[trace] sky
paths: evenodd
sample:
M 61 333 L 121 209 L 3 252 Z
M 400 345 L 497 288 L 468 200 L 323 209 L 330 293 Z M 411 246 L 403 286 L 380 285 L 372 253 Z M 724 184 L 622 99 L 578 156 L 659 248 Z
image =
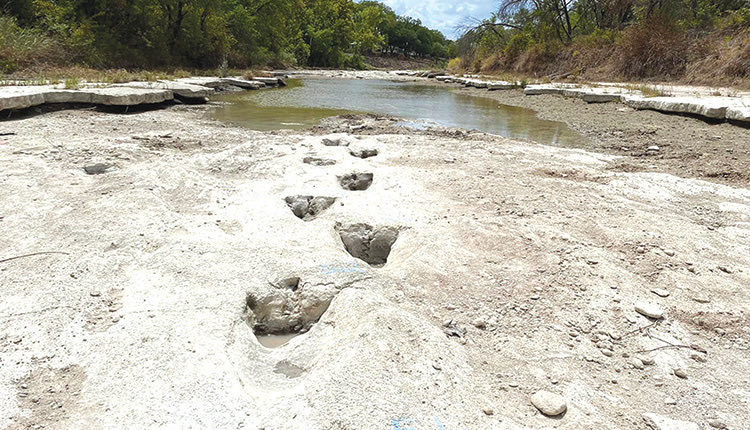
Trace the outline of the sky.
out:
M 499 4 L 499 0 L 379 0 L 393 9 L 397 14 L 409 16 L 419 19 L 426 27 L 439 30 L 448 38 L 455 39 L 461 35 L 456 31 L 455 27 L 464 23 L 467 17 L 471 17 L 481 19 L 489 17 L 492 12 L 496 10 Z

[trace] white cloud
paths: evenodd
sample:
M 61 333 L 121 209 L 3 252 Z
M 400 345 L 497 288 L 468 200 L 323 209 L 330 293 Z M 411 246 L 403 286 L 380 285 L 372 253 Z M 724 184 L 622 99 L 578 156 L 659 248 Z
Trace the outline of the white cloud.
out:
M 463 1 L 457 0 L 380 0 L 385 4 L 392 8 L 396 13 L 413 17 L 418 19 L 427 27 L 440 30 L 443 34 L 452 39 L 461 35 L 455 29 L 468 17 L 481 19 L 487 17 L 497 8 L 499 0 L 467 0 Z

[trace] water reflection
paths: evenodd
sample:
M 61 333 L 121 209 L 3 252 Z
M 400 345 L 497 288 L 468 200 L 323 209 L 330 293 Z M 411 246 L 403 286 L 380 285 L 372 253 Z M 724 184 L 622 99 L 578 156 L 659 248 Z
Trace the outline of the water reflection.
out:
M 585 144 L 585 138 L 562 123 L 538 119 L 534 111 L 500 104 L 492 99 L 471 96 L 448 87 L 376 80 L 323 79 L 310 78 L 303 81 L 292 80 L 287 88 L 218 96 L 214 98 L 231 103 L 216 110 L 215 117 L 220 120 L 263 131 L 278 129 L 299 129 L 316 125 L 322 118 L 349 113 L 368 113 L 387 114 L 412 120 L 431 122 L 446 126 L 474 129 L 511 138 L 526 139 L 545 144 L 580 147 Z

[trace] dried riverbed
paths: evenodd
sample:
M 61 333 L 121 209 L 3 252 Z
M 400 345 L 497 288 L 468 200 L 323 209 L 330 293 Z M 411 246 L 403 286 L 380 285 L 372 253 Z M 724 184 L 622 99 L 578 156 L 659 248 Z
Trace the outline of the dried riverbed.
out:
M 665 114 L 647 110 L 634 110 L 620 103 L 589 104 L 581 100 L 552 95 L 525 96 L 521 90 L 493 91 L 457 87 L 457 91 L 492 99 L 504 104 L 531 109 L 537 112 L 540 118 L 565 123 L 588 138 L 585 148 L 592 151 L 622 156 L 613 168 L 620 171 L 668 172 L 682 177 L 699 178 L 726 184 L 734 184 L 746 187 L 750 184 L 750 128 L 723 122 L 712 122 L 686 116 Z M 648 147 L 659 146 L 659 151 L 649 151 Z
M 57 111 L 1 123 L 0 165 L 0 260 L 41 251 L 65 252 L 0 262 L 0 428 L 101 428 L 396 429 L 602 429 L 645 428 L 644 418 L 682 420 L 677 428 L 742 427 L 750 418 L 750 316 L 750 191 L 736 182 L 722 184 L 693 179 L 656 155 L 643 158 L 637 173 L 621 167 L 639 157 L 538 145 L 455 129 L 416 130 L 396 127 L 394 118 L 364 115 L 329 119 L 311 131 L 255 132 L 210 120 L 210 106 L 178 106 L 123 115 L 91 110 Z M 694 119 L 654 114 L 658 139 L 680 132 L 671 128 L 735 131 L 728 125 L 711 126 Z M 616 105 L 579 106 L 573 101 L 558 99 L 583 111 L 593 131 L 597 109 L 602 109 L 600 131 L 620 114 Z M 268 350 L 253 333 L 301 332 L 287 344 Z M 560 395 L 567 410 L 561 417 L 549 418 L 537 410 L 561 410 L 557 400 L 538 391 Z M 102 174 L 88 175 L 84 166 L 107 165 Z M 642 113 L 624 112 L 629 130 Z M 643 316 L 637 309 L 664 313 L 659 321 Z M 678 143 L 655 142 L 668 150 Z

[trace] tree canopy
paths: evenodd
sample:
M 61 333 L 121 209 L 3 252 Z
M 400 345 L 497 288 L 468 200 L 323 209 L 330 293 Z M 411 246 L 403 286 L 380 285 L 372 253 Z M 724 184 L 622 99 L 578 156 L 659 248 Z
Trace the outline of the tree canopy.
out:
M 95 67 L 156 67 L 170 65 L 193 67 L 214 67 L 225 63 L 238 67 L 249 67 L 258 65 L 287 66 L 295 64 L 324 67 L 362 67 L 362 54 L 380 51 L 411 56 L 445 58 L 451 53 L 452 43 L 439 32 L 425 28 L 418 20 L 399 16 L 388 7 L 376 1 L 330 0 L 0 0 L 0 8 L 3 12 L 0 32 L 30 32 L 53 41 L 69 61 Z M 0 46 L 0 57 L 12 55 L 13 46 Z

